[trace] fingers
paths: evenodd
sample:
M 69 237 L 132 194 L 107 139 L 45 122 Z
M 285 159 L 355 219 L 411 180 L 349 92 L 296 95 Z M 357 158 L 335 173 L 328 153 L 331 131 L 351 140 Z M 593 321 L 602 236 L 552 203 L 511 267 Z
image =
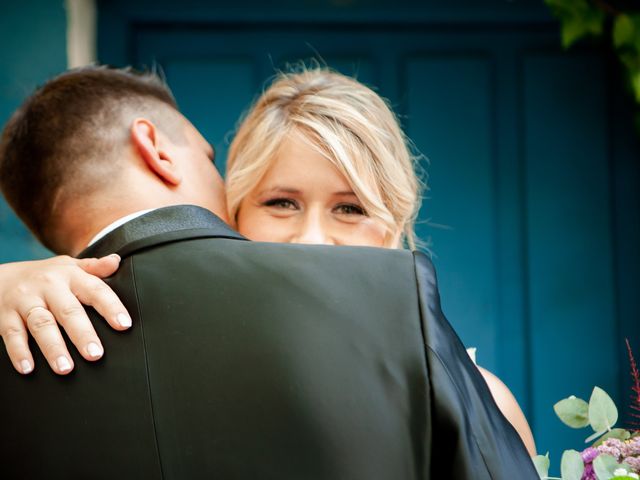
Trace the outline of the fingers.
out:
M 124 330 L 129 328 L 132 324 L 131 318 L 126 309 L 118 297 L 109 286 L 97 277 L 81 272 L 75 272 L 71 279 L 70 286 L 72 292 L 77 298 L 83 304 L 92 306 L 103 318 L 105 318 L 111 327 L 117 330 Z
M 119 267 L 121 258 L 116 254 L 112 254 L 98 259 L 94 258 L 83 259 L 75 260 L 76 264 L 86 272 L 97 277 L 104 278 L 113 275 Z
M 56 320 L 64 327 L 69 337 L 84 358 L 91 361 L 103 357 L 103 347 L 81 303 L 92 306 L 115 330 L 124 330 L 132 326 L 131 318 L 126 309 L 115 294 L 99 276 L 106 277 L 118 270 L 120 259 L 117 254 L 102 258 L 77 260 L 66 256 L 55 257 L 47 260 L 0 265 L 0 332 L 13 365 L 20 373 L 28 373 L 34 369 L 34 361 L 29 349 L 28 332 L 32 335 L 54 372 L 61 374 L 70 373 L 74 365 Z
M 55 287 L 46 292 L 46 302 L 51 313 L 54 317 L 64 328 L 71 341 L 86 360 L 93 361 L 97 360 L 102 357 L 104 350 L 100 340 L 96 333 L 94 328 L 83 307 L 76 297 L 68 290 L 68 289 Z
M 26 328 L 20 316 L 15 312 L 4 312 L 0 315 L 2 327 L 0 334 L 2 337 L 9 357 L 15 369 L 20 373 L 25 375 L 31 373 L 34 368 L 34 361 L 28 345 L 28 336 Z
M 25 296 L 21 300 L 18 306 L 18 312 L 22 318 L 35 341 L 54 372 L 61 375 L 67 374 L 73 369 L 74 363 L 66 347 L 65 343 L 55 319 L 52 313 L 42 303 L 41 298 L 30 296 Z

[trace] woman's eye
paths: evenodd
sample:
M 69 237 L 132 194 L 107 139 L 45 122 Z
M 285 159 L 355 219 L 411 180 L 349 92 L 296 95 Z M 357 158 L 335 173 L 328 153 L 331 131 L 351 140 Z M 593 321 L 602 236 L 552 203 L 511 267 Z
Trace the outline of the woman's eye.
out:
M 274 207 L 280 209 L 296 210 L 298 207 L 297 203 L 293 200 L 285 198 L 274 198 L 263 202 L 263 205 L 269 207 Z
M 354 204 L 341 204 L 334 207 L 334 212 L 345 215 L 359 215 L 366 216 L 367 214 L 365 210 L 361 206 Z

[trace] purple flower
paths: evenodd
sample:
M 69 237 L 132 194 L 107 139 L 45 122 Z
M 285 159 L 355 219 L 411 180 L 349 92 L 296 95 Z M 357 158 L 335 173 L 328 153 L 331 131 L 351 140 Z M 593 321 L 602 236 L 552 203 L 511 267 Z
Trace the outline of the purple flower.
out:
M 640 455 L 640 436 L 638 436 L 626 441 L 621 449 L 621 454 L 625 457 L 636 456 Z
M 640 472 L 640 457 L 626 457 L 625 459 L 624 457 L 624 462 L 628 464 L 632 469 L 635 472 Z
M 581 480 L 597 480 L 592 464 L 593 461 L 600 453 L 598 449 L 593 447 L 590 447 L 581 452 L 582 459 L 585 464 L 585 468 L 582 475 Z
M 581 453 L 582 458 L 585 463 L 590 463 L 598 456 L 600 452 L 596 448 L 592 447 L 590 447 L 586 449 Z
M 619 462 L 622 456 L 622 450 L 625 446 L 624 442 L 618 439 L 610 438 L 603 442 L 600 446 L 596 447 L 600 453 L 607 454 L 612 456 Z
M 593 467 L 591 463 L 589 463 L 585 465 L 585 467 L 581 480 L 597 480 Z

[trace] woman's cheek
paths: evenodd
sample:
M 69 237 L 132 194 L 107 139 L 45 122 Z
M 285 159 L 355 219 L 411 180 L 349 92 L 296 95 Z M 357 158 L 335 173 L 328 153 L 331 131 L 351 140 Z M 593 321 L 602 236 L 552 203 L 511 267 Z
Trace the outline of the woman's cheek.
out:
M 380 247 L 384 247 L 385 239 L 385 228 L 375 225 L 367 225 L 366 232 L 364 236 L 366 240 L 368 246 Z
M 256 210 L 247 215 L 240 217 L 238 223 L 238 232 L 253 241 L 272 242 L 285 242 L 285 225 L 286 223 L 264 211 L 260 211 Z
M 346 223 L 343 227 L 337 243 L 348 246 L 360 246 L 385 247 L 386 231 L 386 227 L 379 222 L 370 218 L 366 218 L 356 223 Z

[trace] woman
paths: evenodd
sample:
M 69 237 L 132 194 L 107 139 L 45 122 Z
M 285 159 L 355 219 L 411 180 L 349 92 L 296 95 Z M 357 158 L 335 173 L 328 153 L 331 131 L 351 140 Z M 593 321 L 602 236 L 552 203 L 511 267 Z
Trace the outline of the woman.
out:
M 395 116 L 381 97 L 354 79 L 322 69 L 280 75 L 256 102 L 242 122 L 230 148 L 227 166 L 227 201 L 230 219 L 235 220 L 237 230 L 252 240 L 295 243 L 358 245 L 398 248 L 404 243 L 415 248 L 413 224 L 420 205 L 419 186 L 410 149 Z M 512 393 L 495 375 L 479 367 L 499 407 L 519 433 L 531 455 L 535 455 L 535 444 L 528 424 Z
M 318 69 L 280 75 L 258 100 L 243 121 L 231 145 L 227 165 L 227 200 L 230 218 L 235 220 L 239 231 L 254 240 L 264 241 L 358 245 L 398 248 L 405 241 L 409 247 L 415 247 L 413 224 L 419 205 L 419 183 L 414 170 L 413 159 L 397 120 L 380 96 L 354 79 L 324 70 Z
M 240 232 L 252 240 L 277 242 L 365 246 L 400 248 L 403 244 L 415 248 L 413 224 L 419 205 L 419 183 L 414 168 L 414 159 L 394 114 L 376 93 L 353 79 L 321 68 L 280 75 L 258 100 L 241 123 L 229 151 L 227 181 L 229 217 Z M 520 434 L 531 454 L 535 454 L 535 448 L 529 427 L 517 403 L 506 386 L 486 370 L 480 369 L 502 411 Z M 15 278 L 23 281 L 24 277 L 18 272 Z

